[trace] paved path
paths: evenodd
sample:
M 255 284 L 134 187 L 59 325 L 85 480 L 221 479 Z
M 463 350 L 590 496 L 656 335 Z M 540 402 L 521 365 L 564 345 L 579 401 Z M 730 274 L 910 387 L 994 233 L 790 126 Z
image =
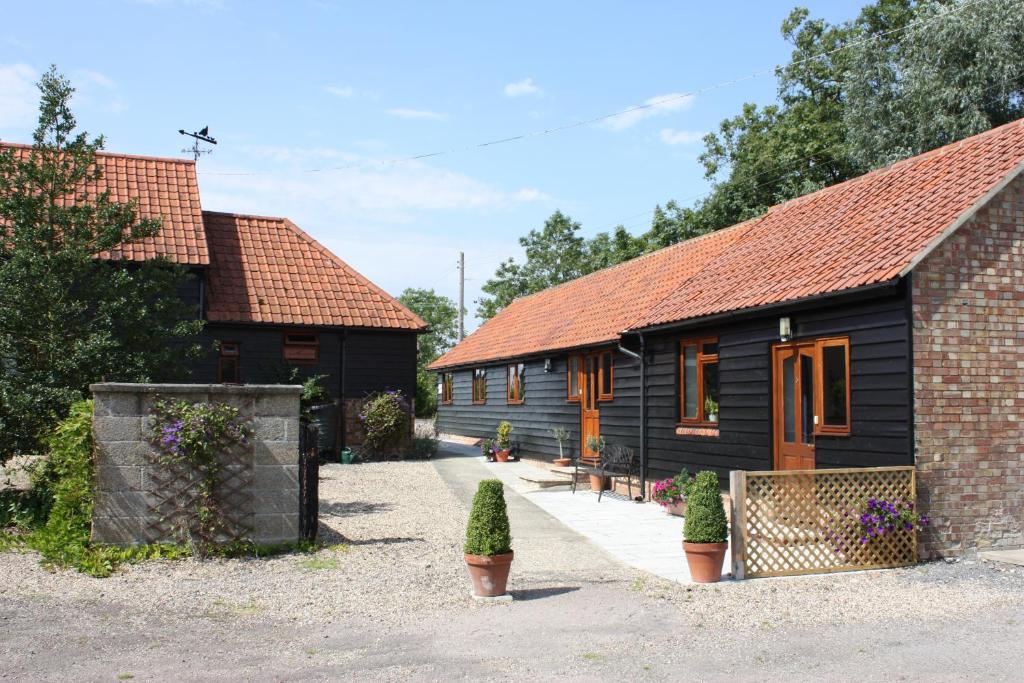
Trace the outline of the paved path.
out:
M 448 457 L 443 468 L 465 472 L 461 480 L 450 481 L 444 471 L 439 470 L 450 486 L 462 488 L 455 494 L 471 498 L 478 480 L 489 477 L 502 479 L 507 488 L 520 494 L 516 498 L 513 519 L 519 528 L 534 533 L 532 526 L 537 523 L 539 533 L 551 533 L 552 524 L 571 530 L 587 539 L 610 556 L 622 563 L 679 583 L 692 583 L 681 544 L 683 520 L 665 513 L 661 507 L 652 503 L 639 504 L 624 497 L 605 494 L 599 503 L 596 495 L 585 485 L 578 487 L 575 495 L 567 488 L 541 489 L 521 479 L 520 475 L 539 471 L 534 465 L 526 463 L 488 463 L 479 454 L 479 449 L 444 441 L 441 452 Z M 727 552 L 722 573 L 729 573 L 729 556 Z M 540 515 L 528 508 L 535 507 L 548 514 Z
M 506 484 L 506 496 L 516 557 L 509 588 L 515 593 L 516 578 L 528 574 L 542 574 L 552 579 L 556 577 L 570 580 L 581 571 L 592 573 L 619 573 L 622 568 L 616 559 L 517 492 L 515 488 Z M 431 461 L 441 477 L 468 510 L 479 481 L 483 479 L 495 478 L 496 473 L 488 467 L 476 448 L 444 443 L 440 453 Z

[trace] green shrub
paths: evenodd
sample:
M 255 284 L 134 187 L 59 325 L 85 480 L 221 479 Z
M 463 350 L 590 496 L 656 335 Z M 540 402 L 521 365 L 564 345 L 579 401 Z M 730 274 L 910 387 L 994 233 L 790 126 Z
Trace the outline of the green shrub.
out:
M 721 496 L 717 474 L 710 471 L 703 471 L 698 473 L 688 492 L 688 498 L 684 529 L 684 537 L 687 542 L 696 543 L 717 543 L 726 541 L 728 537 L 728 524 Z
M 510 529 L 502 481 L 495 479 L 481 481 L 474 498 L 467 528 L 464 550 L 465 554 L 488 556 L 503 554 L 511 551 L 511 542 Z
M 502 421 L 497 428 L 496 437 L 496 442 L 499 449 L 504 450 L 508 450 L 511 444 L 510 435 L 513 429 L 512 425 L 507 421 Z
M 371 396 L 365 401 L 359 415 L 364 431 L 366 447 L 374 454 L 380 454 L 399 443 L 403 436 L 409 432 L 410 411 L 407 400 L 401 391 L 386 391 Z

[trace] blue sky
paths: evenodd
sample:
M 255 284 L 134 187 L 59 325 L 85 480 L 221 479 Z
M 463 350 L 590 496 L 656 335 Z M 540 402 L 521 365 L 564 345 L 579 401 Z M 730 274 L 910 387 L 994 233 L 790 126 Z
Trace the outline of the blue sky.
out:
M 233 0 L 108 0 L 93 2 L 10 2 L 0 25 L 0 140 L 28 141 L 36 109 L 35 79 L 52 62 L 80 88 L 74 107 L 82 128 L 106 135 L 109 151 L 179 157 L 187 143 L 176 131 L 207 126 L 221 144 L 198 164 L 203 208 L 289 217 L 375 282 L 396 295 L 405 287 L 432 287 L 453 298 L 457 295 L 457 254 L 466 251 L 468 309 L 502 257 L 522 254 L 515 240 L 559 208 L 581 222 L 586 236 L 622 223 L 636 233 L 646 230 L 653 205 L 673 199 L 689 204 L 708 190 L 699 166 L 700 136 L 749 101 L 765 104 L 775 99 L 775 78 L 766 75 L 685 98 L 666 98 L 765 70 L 789 58 L 777 27 L 796 2 L 668 2 L 368 3 L 301 0 L 274 3 Z M 465 151 L 480 142 L 561 126 L 618 111 L 654 99 L 661 106 L 554 134 Z M 862 2 L 804 2 L 813 14 L 836 21 L 855 16 Z M 444 149 L 454 152 L 413 162 L 392 161 Z

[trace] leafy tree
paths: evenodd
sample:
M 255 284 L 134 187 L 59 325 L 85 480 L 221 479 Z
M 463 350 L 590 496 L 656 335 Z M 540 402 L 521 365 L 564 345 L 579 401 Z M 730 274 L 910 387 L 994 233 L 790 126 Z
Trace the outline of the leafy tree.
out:
M 647 251 L 647 240 L 642 237 L 634 237 L 621 225 L 616 227 L 612 233 L 600 232 L 593 238 L 587 241 L 585 247 L 586 252 L 585 269 L 590 272 L 614 265 L 641 255 Z
M 958 140 L 1024 116 L 1024 3 L 1020 0 L 989 0 L 971 3 L 932 2 L 915 5 L 914 20 L 896 43 L 869 40 L 849 49 L 851 66 L 846 79 L 846 104 L 841 116 L 850 141 L 850 155 L 864 168 L 875 168 Z
M 436 379 L 433 373 L 427 371 L 426 367 L 454 345 L 457 340 L 458 328 L 458 307 L 453 301 L 431 289 L 406 288 L 398 298 L 401 303 L 418 315 L 429 325 L 430 331 L 418 337 L 416 411 L 419 416 L 430 416 L 435 413 L 437 404 Z
M 586 240 L 578 235 L 581 225 L 560 211 L 556 211 L 546 221 L 541 231 L 532 230 L 518 241 L 526 252 L 526 262 L 519 264 L 511 258 L 499 265 L 494 276 L 482 286 L 482 291 L 491 296 L 478 299 L 478 316 L 487 320 L 515 299 L 579 277 L 593 270 L 587 264 Z
M 143 263 L 119 264 L 97 258 L 101 252 L 157 234 L 160 221 L 138 218 L 136 202 L 114 203 L 107 192 L 95 192 L 102 170 L 94 156 L 103 145 L 103 136 L 89 140 L 85 132 L 75 133 L 76 123 L 69 106 L 74 89 L 53 67 L 40 79 L 40 112 L 32 149 L 24 155 L 9 147 L 0 149 L 0 246 L 0 461 L 18 452 L 34 452 L 55 421 L 65 417 L 72 403 L 83 398 L 90 383 L 102 380 L 142 381 L 178 378 L 185 371 L 181 362 L 200 350 L 187 340 L 202 329 L 194 308 L 186 305 L 177 293 L 188 272 L 160 257 Z

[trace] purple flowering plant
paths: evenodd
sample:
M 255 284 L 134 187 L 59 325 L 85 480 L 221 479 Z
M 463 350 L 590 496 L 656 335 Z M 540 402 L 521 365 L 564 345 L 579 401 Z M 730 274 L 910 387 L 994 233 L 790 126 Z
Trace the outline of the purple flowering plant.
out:
M 211 543 L 224 534 L 227 527 L 217 500 L 221 481 L 221 472 L 226 462 L 224 454 L 232 448 L 248 445 L 252 434 L 252 427 L 241 418 L 237 409 L 222 403 L 193 403 L 186 401 L 171 401 L 160 399 L 155 402 L 152 411 L 153 420 L 149 440 L 154 449 L 156 461 L 166 467 L 189 470 L 198 477 L 197 491 L 199 495 L 195 505 L 178 510 L 174 515 L 182 536 L 180 540 L 194 543 L 200 546 Z
M 381 453 L 399 442 L 404 434 L 409 432 L 411 416 L 411 405 L 401 390 L 390 390 L 370 395 L 364 402 L 358 416 L 363 428 L 365 445 L 374 453 Z
M 897 499 L 890 501 L 873 497 L 868 499 L 861 510 L 857 520 L 860 526 L 859 544 L 869 544 L 872 540 L 891 534 L 903 531 L 909 532 L 929 524 L 929 518 L 916 512 L 914 502 Z

